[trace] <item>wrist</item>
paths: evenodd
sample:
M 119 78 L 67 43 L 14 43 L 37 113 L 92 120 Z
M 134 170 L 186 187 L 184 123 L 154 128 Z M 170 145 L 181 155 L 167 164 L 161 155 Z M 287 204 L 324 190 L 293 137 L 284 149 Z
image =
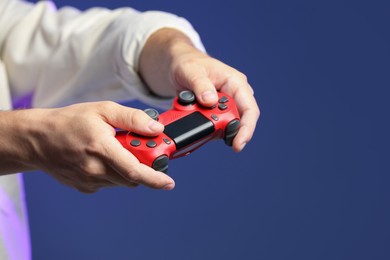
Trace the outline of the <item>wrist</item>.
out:
M 184 34 L 178 30 L 167 28 L 163 28 L 152 34 L 147 41 L 140 56 L 140 66 L 139 73 L 152 92 L 157 95 L 164 97 L 173 96 L 176 94 L 175 83 L 172 77 L 172 66 L 177 58 L 179 56 L 188 52 L 195 50 L 195 48 L 190 39 Z
M 42 127 L 39 121 L 43 118 L 41 114 L 41 110 L 35 109 L 29 109 L 27 110 L 20 110 L 4 112 L 0 112 L 0 147 L 0 175 L 4 174 L 37 169 L 35 162 L 39 159 L 36 152 L 37 144 L 36 137 L 43 132 L 39 129 Z
M 0 112 L 0 175 L 14 173 L 27 168 L 27 166 L 25 163 L 27 154 L 24 150 L 24 146 L 21 135 L 22 129 L 21 131 L 20 117 L 23 112 L 19 111 L 9 111 L 5 112 Z

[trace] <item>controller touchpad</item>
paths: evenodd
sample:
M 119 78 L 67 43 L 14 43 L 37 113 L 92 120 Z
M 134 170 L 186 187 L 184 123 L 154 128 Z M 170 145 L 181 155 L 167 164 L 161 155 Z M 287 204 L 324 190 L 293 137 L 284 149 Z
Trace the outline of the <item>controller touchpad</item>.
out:
M 180 149 L 201 139 L 214 132 L 215 130 L 214 123 L 199 112 L 194 112 L 188 115 L 165 126 L 164 133 L 174 141 L 176 145 L 176 149 Z

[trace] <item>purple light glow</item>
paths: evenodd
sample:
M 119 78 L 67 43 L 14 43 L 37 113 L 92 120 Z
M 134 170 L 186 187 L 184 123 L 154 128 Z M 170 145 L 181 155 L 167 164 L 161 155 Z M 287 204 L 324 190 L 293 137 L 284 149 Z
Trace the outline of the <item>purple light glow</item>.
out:
M 14 98 L 12 101 L 14 110 L 15 109 L 24 109 L 31 108 L 32 102 L 33 92 L 30 93 L 25 95 L 24 95 L 20 97 Z
M 0 249 L 1 247 L 0 256 L 1 259 L 16 259 L 27 260 L 31 259 L 31 252 L 27 216 L 25 210 L 24 200 L 23 203 L 23 213 L 17 210 L 14 203 L 11 199 L 7 193 L 0 188 L 0 233 L 2 237 L 0 237 Z M 20 175 L 19 177 L 22 182 L 22 176 Z M 25 196 L 20 196 L 23 198 Z

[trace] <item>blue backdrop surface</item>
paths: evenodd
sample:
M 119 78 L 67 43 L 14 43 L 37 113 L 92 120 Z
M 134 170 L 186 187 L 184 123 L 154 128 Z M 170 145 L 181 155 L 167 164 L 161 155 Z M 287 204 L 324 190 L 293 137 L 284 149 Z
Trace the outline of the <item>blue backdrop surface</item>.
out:
M 226 148 L 222 142 L 211 142 L 190 156 L 170 163 L 170 173 L 176 181 L 177 187 L 171 192 L 150 190 L 145 188 L 129 189 L 107 189 L 92 195 L 84 195 L 61 185 L 46 175 L 38 172 L 25 175 L 34 259 L 245 259 L 327 259 L 390 259 L 389 160 L 389 112 L 390 62 L 389 5 L 387 1 L 290 1 L 286 0 L 198 1 L 84 1 L 65 0 L 56 2 L 58 6 L 71 5 L 84 9 L 94 6 L 118 7 L 127 5 L 140 10 L 158 9 L 185 16 L 199 32 L 209 53 L 245 73 L 254 89 L 262 114 L 255 136 L 244 152 L 237 154 Z M 135 102 L 128 105 L 144 108 L 144 104 Z

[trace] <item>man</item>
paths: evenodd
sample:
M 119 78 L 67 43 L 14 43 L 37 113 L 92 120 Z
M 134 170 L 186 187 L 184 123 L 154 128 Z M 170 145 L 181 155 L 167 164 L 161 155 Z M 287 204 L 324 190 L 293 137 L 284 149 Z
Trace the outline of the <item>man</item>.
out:
M 233 144 L 234 151 L 241 151 L 252 136 L 259 116 L 259 110 L 245 75 L 205 54 L 204 49 L 198 35 L 187 21 L 174 15 L 162 12 L 141 12 L 128 8 L 113 10 L 94 8 L 84 12 L 68 7 L 57 10 L 52 2 L 41 2 L 34 4 L 16 0 L 0 0 L 0 176 L 0 223 L 0 258 L 19 259 L 28 259 L 30 254 L 27 223 L 20 175 L 14 173 L 39 169 L 51 175 L 62 183 L 87 193 L 94 192 L 103 187 L 116 186 L 134 187 L 140 184 L 153 188 L 171 190 L 175 184 L 171 178 L 142 164 L 115 139 L 115 126 L 144 135 L 156 135 L 162 132 L 164 127 L 139 110 L 125 107 L 108 100 L 121 101 L 135 99 L 157 106 L 166 107 L 179 90 L 191 89 L 203 105 L 210 106 L 217 102 L 216 90 L 220 90 L 234 97 L 241 116 L 241 125 Z M 27 97 L 31 97 L 33 109 L 11 111 L 12 101 Z

